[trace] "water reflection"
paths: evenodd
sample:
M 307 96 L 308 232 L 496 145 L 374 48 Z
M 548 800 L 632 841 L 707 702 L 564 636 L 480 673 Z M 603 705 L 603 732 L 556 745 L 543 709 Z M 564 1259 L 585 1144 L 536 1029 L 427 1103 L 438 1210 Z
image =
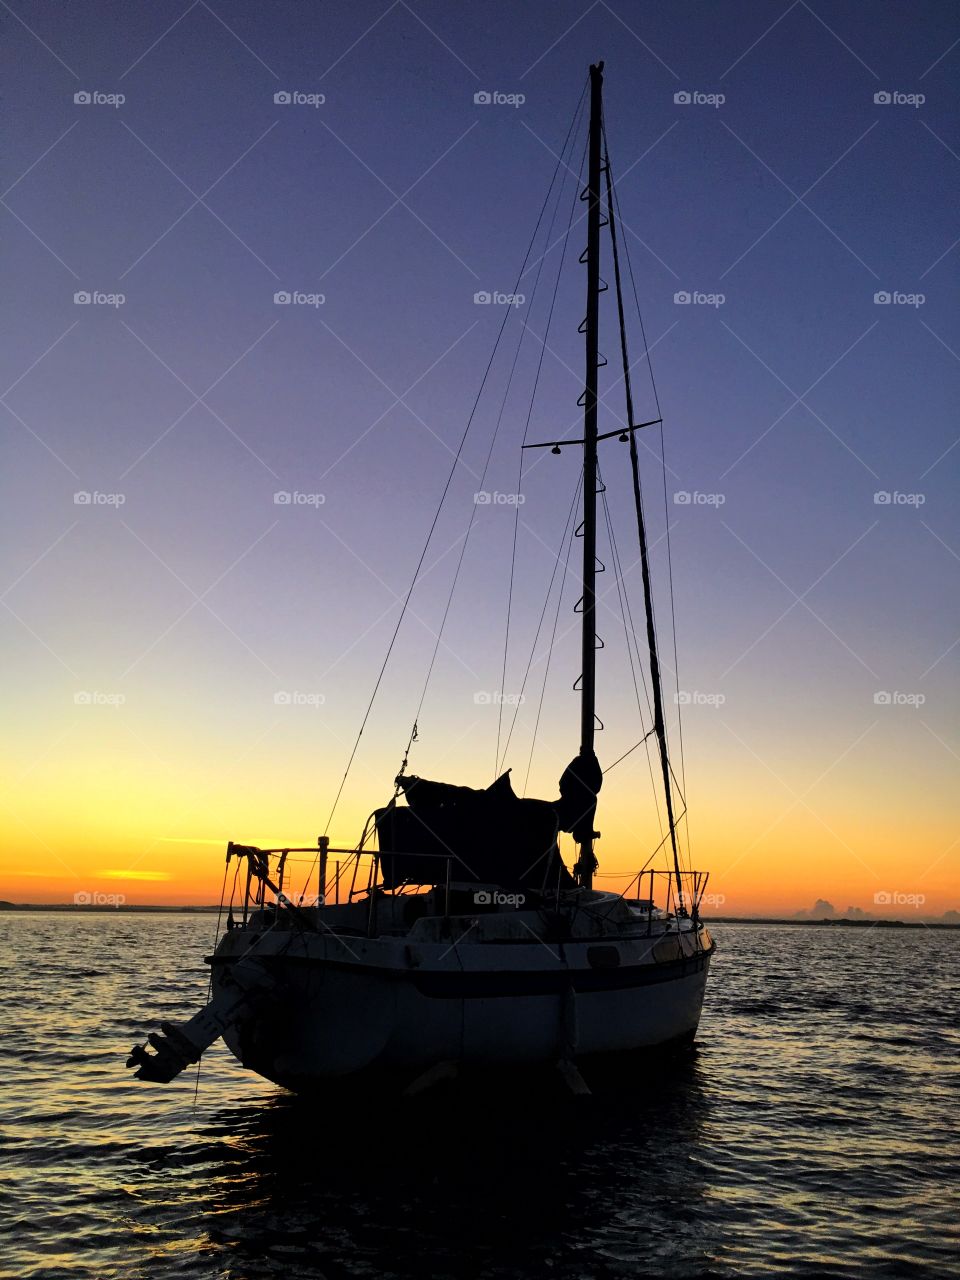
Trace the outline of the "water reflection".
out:
M 206 1179 L 210 1191 L 201 1208 L 206 1238 L 223 1252 L 227 1275 L 276 1275 L 276 1259 L 286 1257 L 300 1275 L 528 1275 L 583 1276 L 585 1267 L 605 1257 L 618 1273 L 639 1275 L 698 1272 L 713 1250 L 712 1230 L 701 1208 L 705 1187 L 694 1156 L 708 1108 L 695 1054 L 670 1069 L 636 1081 L 631 1089 L 610 1087 L 591 1099 L 575 1099 L 554 1090 L 509 1098 L 496 1091 L 448 1090 L 405 1106 L 369 1097 L 366 1107 L 326 1115 L 318 1102 L 280 1094 L 262 1110 L 245 1104 L 218 1109 L 202 1135 L 218 1151 Z
M 560 1093 L 484 1098 L 436 1093 L 412 1108 L 370 1092 L 352 1103 L 331 1092 L 323 1104 L 279 1093 L 216 1047 L 204 1059 L 197 1107 L 192 1078 L 155 1088 L 130 1079 L 122 1066 L 128 1045 L 144 1037 L 144 1014 L 187 1018 L 203 999 L 208 976 L 198 958 L 209 948 L 209 919 L 165 917 L 137 922 L 36 915 L 0 930 L 0 965 L 18 977 L 0 1008 L 0 1145 L 9 1159 L 0 1174 L 0 1269 L 27 1280 L 254 1280 L 420 1276 L 621 1280 L 652 1276 L 763 1276 L 936 1280 L 956 1273 L 956 1214 L 944 1190 L 960 1178 L 956 1125 L 960 1024 L 954 1014 L 960 982 L 960 933 L 725 926 L 694 1057 L 630 1080 L 629 1086 L 583 1102 Z

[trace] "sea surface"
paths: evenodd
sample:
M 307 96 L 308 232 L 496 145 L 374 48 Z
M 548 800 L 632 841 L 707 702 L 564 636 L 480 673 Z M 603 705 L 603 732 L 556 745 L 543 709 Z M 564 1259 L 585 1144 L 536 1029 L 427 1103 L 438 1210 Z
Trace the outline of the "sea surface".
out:
M 241 1069 L 221 1044 L 205 1056 L 201 1070 L 165 1087 L 136 1082 L 123 1067 L 127 1051 L 157 1020 L 187 1017 L 204 1001 L 215 917 L 6 913 L 0 915 L 3 997 L 0 1006 L 0 1274 L 22 1278 L 174 1278 L 535 1277 L 575 1280 L 660 1276 L 948 1277 L 960 1274 L 957 1228 L 960 932 L 864 928 L 716 925 L 718 941 L 696 1053 L 605 1097 L 479 1102 L 441 1096 L 415 1107 L 376 1095 L 346 1107 L 334 1087 L 326 1097 L 300 1101 Z

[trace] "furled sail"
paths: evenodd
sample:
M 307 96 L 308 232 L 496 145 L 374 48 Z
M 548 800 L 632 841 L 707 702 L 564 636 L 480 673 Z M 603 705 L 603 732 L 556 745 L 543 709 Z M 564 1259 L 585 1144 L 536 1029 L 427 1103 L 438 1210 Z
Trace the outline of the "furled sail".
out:
M 560 779 L 559 786 L 561 797 L 556 806 L 561 830 L 572 833 L 577 843 L 591 842 L 599 834 L 593 830 L 598 794 L 602 786 L 603 774 L 598 760 L 593 750 L 581 750 L 577 757 L 568 765 Z
M 532 892 L 549 892 L 573 887 L 574 882 L 562 863 L 557 843 L 558 815 L 556 806 L 550 802 L 516 797 L 507 771 L 483 791 L 414 777 L 402 777 L 397 780 L 407 802 L 406 807 L 392 803 L 375 814 L 384 887 L 393 888 L 402 883 L 435 884 L 445 880 L 447 859 L 451 862 L 450 879 Z

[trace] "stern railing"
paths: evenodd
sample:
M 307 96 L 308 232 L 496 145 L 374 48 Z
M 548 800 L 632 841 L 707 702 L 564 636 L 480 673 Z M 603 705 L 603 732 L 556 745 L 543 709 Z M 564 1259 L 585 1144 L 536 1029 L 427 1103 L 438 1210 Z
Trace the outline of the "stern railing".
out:
M 289 910 L 311 929 L 315 928 L 315 918 L 305 914 L 312 907 L 349 905 L 365 895 L 368 901 L 367 931 L 372 934 L 377 894 L 403 896 L 419 886 L 406 881 L 388 890 L 382 884 L 380 851 L 330 846 L 328 839 L 321 837 L 317 846 L 290 846 L 266 849 L 232 843 L 227 846 L 227 865 L 237 858 L 237 867 L 229 902 L 228 927 L 247 926 L 254 911 Z M 700 909 L 710 872 L 689 871 L 681 873 L 682 897 L 678 892 L 675 872 L 644 867 L 633 877 L 615 901 L 638 901 L 647 907 L 647 934 L 651 936 L 655 921 L 670 933 L 671 920 L 679 933 L 683 920 L 700 924 Z M 453 864 L 459 861 L 454 855 L 417 853 L 395 855 L 434 859 L 438 863 L 433 889 L 443 889 L 444 916 L 450 916 Z M 236 900 L 240 870 L 246 860 L 246 873 L 240 898 Z M 664 906 L 662 915 L 655 903 L 659 890 Z M 301 887 L 291 894 L 290 889 L 299 879 Z M 299 868 L 306 868 L 302 881 L 298 873 Z M 239 912 L 239 920 L 234 919 L 234 908 Z M 630 894 L 636 885 L 636 899 Z M 312 882 L 316 892 L 308 892 Z

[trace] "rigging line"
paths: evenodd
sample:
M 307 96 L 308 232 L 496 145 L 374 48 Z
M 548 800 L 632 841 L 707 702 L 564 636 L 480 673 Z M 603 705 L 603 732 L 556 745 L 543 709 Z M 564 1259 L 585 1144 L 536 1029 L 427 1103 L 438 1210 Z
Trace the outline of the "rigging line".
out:
M 685 914 L 684 893 L 678 840 L 676 830 L 660 668 L 640 476 L 636 432 L 629 432 L 630 462 L 640 553 L 646 620 L 647 645 L 651 674 L 651 688 L 654 705 L 654 723 L 657 733 L 665 802 L 677 890 L 678 912 Z M 634 422 L 630 367 L 625 322 L 614 205 L 612 173 L 608 150 L 604 138 L 606 189 L 617 304 L 628 422 Z
M 231 889 L 228 910 L 228 921 L 232 910 L 237 890 L 240 867 L 240 860 L 238 857 Z
M 414 719 L 414 725 L 419 719 L 427 693 L 447 620 L 472 530 L 477 516 L 478 504 L 474 502 L 462 542 L 453 577 L 437 633 L 434 647 Z M 525 331 L 521 330 L 520 338 L 514 356 L 479 482 L 482 491 L 502 422 L 505 408 L 519 359 Z
M 545 357 L 550 330 L 555 310 L 574 214 L 578 199 L 587 151 L 587 146 L 585 142 L 577 175 L 566 228 L 543 339 L 541 343 L 534 382 L 528 406 L 518 464 L 517 493 L 521 493 L 524 462 L 523 447 L 526 443 Z M 503 657 L 500 687 L 502 694 L 505 687 L 512 613 L 512 606 L 520 512 L 518 502 L 515 507 Z M 498 720 L 495 765 L 495 778 L 500 770 L 500 748 L 503 720 L 503 701 L 502 696 L 498 708 Z M 534 289 L 535 295 L 543 265 L 550 250 L 548 249 L 540 259 Z M 559 207 L 562 189 L 562 183 L 550 227 L 546 239 L 550 240 L 557 211 Z M 585 96 L 581 95 L 581 107 Z
M 647 871 L 651 862 L 659 851 L 659 844 L 651 853 L 640 869 L 628 883 L 618 896 L 618 899 L 624 899 L 628 890 L 636 883 L 638 895 L 641 891 L 641 878 Z M 603 919 L 609 918 L 610 910 L 599 912 L 595 910 L 587 909 L 586 914 Z M 605 878 L 613 878 L 621 873 L 606 873 Z M 665 837 L 661 844 L 665 842 Z
M 229 867 L 229 852 L 225 864 L 220 897 L 215 935 L 214 952 L 220 940 L 220 927 L 225 896 L 225 890 Z M 193 1108 L 197 1108 L 202 1058 L 202 1053 L 197 1062 L 197 1067 L 193 1100 Z M 207 1001 L 211 1000 L 212 992 L 212 967 L 208 978 Z
M 609 514 L 605 497 L 604 499 L 608 531 L 611 547 L 616 581 L 623 583 L 623 594 L 621 600 L 621 608 L 622 616 L 625 606 L 629 627 L 629 634 L 627 638 L 628 654 L 630 650 L 630 636 L 636 647 L 636 655 L 641 674 L 641 680 L 651 721 L 656 719 L 652 708 L 637 637 L 619 551 L 614 532 L 612 518 Z M 661 813 L 659 796 L 653 774 L 653 768 L 647 734 L 643 740 L 658 823 L 659 832 L 663 837 L 663 822 Z M 638 697 L 638 707 L 643 725 L 643 716 Z M 625 618 L 624 625 L 627 631 L 627 622 Z
M 500 685 L 501 695 L 498 707 L 498 715 L 494 779 L 499 775 L 500 748 L 503 719 L 503 693 L 505 688 L 512 612 L 512 605 L 517 553 L 517 547 L 519 524 L 519 501 L 515 505 L 511 552 L 504 643 Z M 521 493 L 524 458 L 523 450 L 521 446 L 517 477 L 517 494 Z
M 666 481 L 665 440 L 661 409 L 649 353 L 628 244 L 624 241 L 625 251 L 644 347 L 658 414 L 660 418 L 661 470 L 663 489 L 664 521 L 671 620 L 671 633 L 674 663 L 674 683 L 681 785 L 670 761 L 670 772 L 684 806 L 682 816 L 688 866 L 692 866 L 689 814 L 686 797 L 685 758 L 683 732 L 683 719 L 680 698 L 679 669 L 671 538 L 670 533 L 670 517 Z M 614 196 L 619 214 L 618 194 L 614 188 Z
M 602 771 L 604 776 L 608 773 L 631 754 L 640 746 L 645 744 L 655 731 L 652 729 L 642 738 Z
M 686 807 L 686 800 L 679 781 L 675 773 L 671 764 L 670 768 L 673 781 L 682 802 Z
M 676 777 L 672 764 L 668 762 L 671 776 L 683 801 L 684 808 L 681 816 L 684 822 L 688 859 L 690 855 L 689 821 L 685 793 L 685 765 L 682 716 L 679 699 L 679 674 L 669 514 L 666 489 L 665 442 L 663 424 L 663 415 L 645 331 L 643 316 L 628 241 L 624 239 L 624 248 L 641 335 L 658 417 L 660 421 L 661 455 L 661 466 L 663 486 L 669 586 L 677 711 L 678 739 L 681 769 L 682 788 Z M 612 169 L 604 124 L 604 139 L 609 179 L 618 220 L 623 225 L 618 191 L 612 181 Z M 611 233 L 613 237 L 613 218 L 611 209 Z
M 225 897 L 225 889 L 229 868 L 229 855 L 225 862 L 224 873 L 219 904 L 215 937 L 214 952 L 220 940 L 220 929 L 223 905 Z M 212 969 L 208 986 L 208 999 L 209 997 L 209 992 L 212 987 Z
M 522 794 L 526 794 L 543 706 L 545 694 L 558 626 L 559 616 L 569 564 L 571 550 L 576 527 L 576 513 L 584 478 L 582 467 L 574 493 L 573 510 L 573 518 L 567 543 L 567 549 L 557 599 L 557 604 L 550 643 L 547 650 L 544 674 L 530 749 Z M 532 649 L 530 665 L 534 655 Z M 537 643 L 535 637 L 534 650 Z
M 654 717 L 640 659 L 639 646 L 634 629 L 622 568 L 605 490 L 602 490 L 602 503 L 611 551 L 611 556 L 620 604 L 630 668 L 642 728 L 643 715 L 633 658 L 633 650 L 630 643 L 631 635 L 637 648 L 637 662 L 641 670 L 641 677 L 651 722 Z M 651 729 L 636 746 L 644 744 L 659 830 L 662 838 L 663 827 L 648 740 L 655 730 Z M 603 484 L 602 475 L 599 482 Z M 629 614 L 629 631 L 627 620 Z
M 384 675 L 412 595 L 415 588 L 444 504 L 455 474 L 466 441 L 497 353 L 512 308 L 507 307 L 489 358 L 432 520 L 419 558 L 373 689 L 324 829 L 324 835 L 328 833 Z M 527 261 L 531 253 L 561 165 L 558 161 L 526 250 L 513 292 L 516 293 Z M 573 124 L 572 120 L 563 149 L 572 134 Z
M 533 663 L 537 645 L 558 569 L 562 561 L 564 544 L 567 540 L 568 530 L 575 518 L 582 477 L 582 473 L 577 483 L 560 540 L 559 550 L 555 558 L 554 564 L 534 638 L 520 690 L 522 697 Z M 520 704 L 519 699 L 515 706 L 502 758 L 498 758 L 497 767 L 498 774 L 504 764 L 518 716 Z
M 640 660 L 639 647 L 632 629 L 632 614 L 630 620 L 630 625 L 628 629 L 625 603 L 626 587 L 605 489 L 601 489 L 601 500 L 611 551 L 611 555 L 614 571 L 614 581 L 617 588 L 632 678 L 639 712 L 643 724 L 643 713 L 633 660 L 634 650 L 630 643 L 631 636 L 636 644 L 638 663 L 641 667 L 641 676 L 650 720 L 654 719 L 650 701 L 650 695 L 645 681 L 642 676 L 642 664 Z M 598 475 L 601 486 L 604 482 L 598 465 Z
M 415 730 L 424 704 L 461 569 L 465 556 L 467 545 L 477 514 L 477 504 L 474 505 L 462 543 L 449 593 L 436 637 L 436 641 L 417 708 L 408 749 L 416 739 Z M 487 474 L 517 367 L 526 331 L 522 328 L 500 405 L 493 434 L 479 482 L 481 489 Z M 560 171 L 567 148 L 575 134 L 576 126 L 585 93 L 585 88 L 567 133 L 530 245 L 525 256 L 518 283 L 522 276 L 538 232 L 557 177 Z M 546 238 L 550 237 L 559 207 L 566 178 L 561 176 Z M 531 305 L 536 295 L 543 264 L 542 257 L 531 293 Z M 399 791 L 398 787 L 395 791 L 395 799 Z M 500 705 L 502 711 L 502 699 Z
M 679 696 L 679 672 L 669 512 L 666 483 L 665 440 L 662 419 L 663 415 L 645 331 L 645 327 L 628 242 L 624 237 L 624 251 L 631 283 L 650 379 L 660 424 L 661 454 L 668 572 L 676 691 Z M 682 714 L 678 696 L 677 707 L 677 718 L 680 771 L 684 792 L 686 788 Z M 612 182 L 612 173 L 604 123 L 603 128 L 605 151 L 618 221 L 623 225 L 618 192 Z M 684 816 L 688 857 L 692 857 L 690 850 L 689 819 Z
M 632 615 L 632 609 L 626 585 L 626 580 L 615 534 L 612 517 L 607 510 L 608 533 L 610 540 L 615 572 L 623 586 L 621 605 L 621 613 L 625 607 L 629 627 L 625 626 L 628 637 L 628 652 L 635 653 L 640 671 L 640 678 L 651 722 L 655 717 L 652 706 L 635 626 Z M 634 649 L 630 649 L 629 640 L 633 640 Z M 638 708 L 642 717 L 642 710 L 638 700 Z M 603 506 L 607 506 L 605 498 Z
M 470 536 L 477 514 L 478 506 L 474 503 L 463 540 L 450 589 L 437 634 L 436 641 L 415 717 L 414 724 L 418 721 L 426 696 Z M 499 409 L 494 430 L 486 456 L 479 483 L 482 490 L 502 423 L 503 417 L 526 334 L 525 326 L 521 330 Z M 561 178 L 547 234 L 548 240 L 553 228 L 562 195 L 565 179 Z M 541 260 L 531 293 L 531 306 L 536 296 L 544 259 Z M 572 137 L 576 118 L 568 133 L 554 177 L 558 172 L 568 141 Z M 501 681 L 500 719 L 502 723 L 502 698 L 503 688 Z M 553 186 L 551 181 L 548 198 Z M 519 513 L 519 503 L 515 510 Z M 497 753 L 499 757 L 499 739 Z
M 643 714 L 636 683 L 633 655 L 635 649 L 650 720 L 655 722 L 655 715 L 652 707 L 634 622 L 620 554 L 608 501 L 604 492 L 602 500 L 616 582 L 624 627 L 626 643 L 642 727 Z M 640 740 L 644 747 L 659 832 L 663 844 L 663 823 L 659 795 L 654 776 L 650 751 L 649 738 L 657 731 L 655 727 Z

